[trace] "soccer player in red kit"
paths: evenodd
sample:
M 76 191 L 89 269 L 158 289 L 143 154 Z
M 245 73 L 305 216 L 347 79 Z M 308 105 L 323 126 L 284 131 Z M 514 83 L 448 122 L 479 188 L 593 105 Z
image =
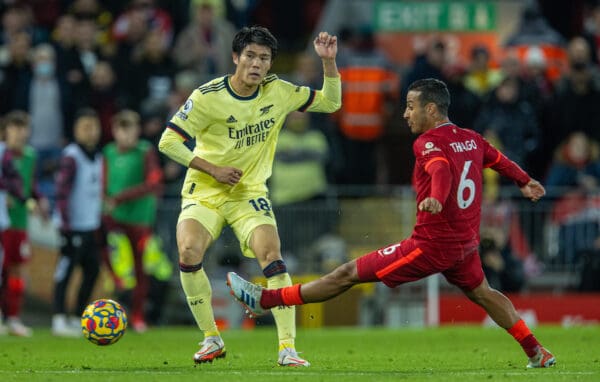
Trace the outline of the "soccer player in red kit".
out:
M 529 358 L 528 368 L 548 367 L 555 364 L 555 357 L 539 343 L 506 296 L 490 287 L 483 272 L 478 251 L 482 193 L 482 170 L 489 167 L 515 182 L 524 196 L 535 202 L 545 194 L 545 188 L 474 131 L 460 128 L 449 121 L 447 113 L 451 98 L 445 83 L 436 79 L 417 80 L 409 86 L 404 116 L 412 132 L 420 135 L 412 145 L 416 160 L 413 177 L 418 209 L 415 227 L 410 237 L 400 242 L 380 249 L 344 264 L 320 279 L 279 289 L 265 289 L 241 278 L 233 272 L 228 273 L 227 281 L 232 293 L 246 308 L 251 315 L 260 315 L 270 308 L 326 301 L 344 292 L 356 284 L 381 281 L 390 288 L 437 273 L 442 273 L 448 281 L 461 289 L 469 299 L 482 307 L 497 324 L 507 330 L 519 343 Z

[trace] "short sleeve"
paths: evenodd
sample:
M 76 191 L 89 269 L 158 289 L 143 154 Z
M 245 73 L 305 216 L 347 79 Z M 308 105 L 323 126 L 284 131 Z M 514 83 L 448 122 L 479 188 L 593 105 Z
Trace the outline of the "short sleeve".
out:
M 440 145 L 436 142 L 435 137 L 430 136 L 426 136 L 420 135 L 415 141 L 413 145 L 413 152 L 416 159 L 417 165 L 421 167 L 426 171 L 430 164 L 440 160 L 447 162 L 449 162 L 444 152 L 440 147 Z

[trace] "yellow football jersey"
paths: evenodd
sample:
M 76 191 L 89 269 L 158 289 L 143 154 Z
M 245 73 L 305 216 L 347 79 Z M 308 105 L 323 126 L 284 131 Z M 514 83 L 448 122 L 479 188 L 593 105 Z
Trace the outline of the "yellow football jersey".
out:
M 229 82 L 229 76 L 219 77 L 195 89 L 185 103 L 171 119 L 167 126 L 188 139 L 196 139 L 194 154 L 218 166 L 230 166 L 243 170 L 243 175 L 239 183 L 234 186 L 221 183 L 206 173 L 190 168 L 187 172 L 181 195 L 188 198 L 220 200 L 234 200 L 239 196 L 252 192 L 265 192 L 267 180 L 271 174 L 278 134 L 288 114 L 293 111 L 333 112 L 340 108 L 341 100 L 327 99 L 321 91 L 317 91 L 305 86 L 299 86 L 283 80 L 272 74 L 267 76 L 254 94 L 244 97 L 235 93 Z M 326 78 L 324 86 L 341 87 L 340 78 Z

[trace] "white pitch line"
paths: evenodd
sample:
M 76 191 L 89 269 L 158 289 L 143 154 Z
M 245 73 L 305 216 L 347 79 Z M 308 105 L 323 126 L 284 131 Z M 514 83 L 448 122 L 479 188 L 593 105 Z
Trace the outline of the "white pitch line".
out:
M 534 370 L 528 371 L 509 371 L 503 372 L 498 370 L 490 371 L 465 371 L 445 372 L 435 371 L 419 373 L 411 372 L 398 372 L 388 371 L 384 372 L 338 371 L 317 370 L 311 371 L 295 371 L 291 373 L 288 371 L 236 371 L 226 370 L 227 374 L 240 375 L 301 375 L 312 376 L 323 373 L 334 376 L 378 376 L 395 375 L 411 377 L 424 376 L 432 374 L 461 375 L 492 375 L 499 374 L 511 376 L 539 375 Z M 154 370 L 104 370 L 81 369 L 68 371 L 50 370 L 10 371 L 0 370 L 0 374 L 21 374 L 25 375 L 62 374 L 130 374 L 138 374 L 142 375 L 151 374 L 184 374 L 184 371 Z M 600 375 L 600 372 L 584 371 L 564 371 L 552 370 L 551 375 Z M 225 372 L 225 370 L 203 370 L 203 373 L 219 374 Z

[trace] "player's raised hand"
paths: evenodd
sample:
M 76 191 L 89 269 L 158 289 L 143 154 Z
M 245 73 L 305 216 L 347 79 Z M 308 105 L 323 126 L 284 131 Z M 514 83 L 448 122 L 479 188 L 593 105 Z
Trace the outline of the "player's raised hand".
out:
M 442 211 L 442 204 L 436 199 L 432 197 L 427 197 L 419 203 L 418 207 L 419 211 L 422 211 L 429 212 L 432 214 L 436 214 Z
M 523 195 L 528 198 L 534 202 L 538 201 L 542 197 L 546 194 L 545 189 L 537 180 L 531 179 L 527 184 L 520 189 Z
M 314 47 L 317 54 L 321 59 L 334 59 L 337 54 L 337 37 L 330 35 L 326 32 L 320 32 L 314 41 Z
M 215 167 L 211 174 L 218 182 L 230 185 L 234 185 L 238 183 L 243 175 L 242 171 L 236 168 L 232 167 L 225 167 L 215 166 Z

